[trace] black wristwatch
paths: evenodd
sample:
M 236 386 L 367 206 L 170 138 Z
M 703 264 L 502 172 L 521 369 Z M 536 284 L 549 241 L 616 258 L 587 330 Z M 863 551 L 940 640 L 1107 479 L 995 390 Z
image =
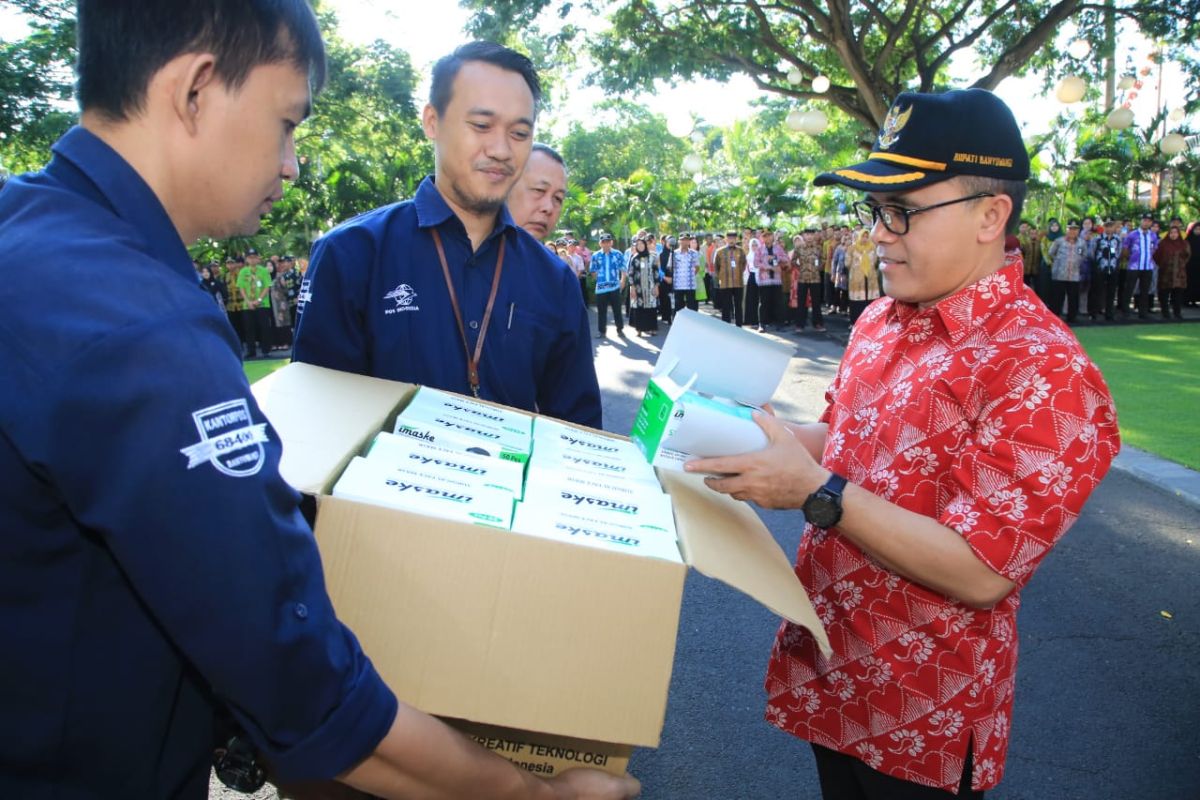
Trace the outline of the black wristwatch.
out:
M 830 477 L 825 484 L 808 496 L 802 508 L 806 520 L 815 526 L 821 528 L 829 528 L 835 526 L 840 520 L 843 514 L 842 495 L 847 479 L 832 472 Z

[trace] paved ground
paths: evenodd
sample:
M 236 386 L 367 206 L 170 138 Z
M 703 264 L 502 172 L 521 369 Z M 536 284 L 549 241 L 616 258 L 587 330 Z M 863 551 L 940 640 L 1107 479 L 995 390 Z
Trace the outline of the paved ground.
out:
M 1021 655 L 1010 755 L 1005 782 L 988 796 L 997 800 L 1193 800 L 1200 797 L 1200 616 L 1200 476 L 1144 454 L 1125 453 L 1079 519 L 1024 592 L 1020 619 Z M 630 770 L 644 782 L 646 798 L 669 800 L 802 800 L 820 797 L 808 747 L 762 722 L 762 678 L 777 619 L 751 599 L 693 572 L 686 587 L 667 717 L 660 748 L 636 752 Z M 596 340 L 595 349 L 607 430 L 628 434 L 651 368 L 667 328 L 656 337 Z M 838 363 L 846 337 L 846 323 L 834 317 L 826 334 L 782 334 L 798 348 L 775 401 L 781 416 L 810 421 L 820 413 L 823 392 Z M 789 556 L 795 552 L 802 529 L 798 512 L 763 512 L 763 517 Z M 212 800 L 246 797 L 213 789 Z

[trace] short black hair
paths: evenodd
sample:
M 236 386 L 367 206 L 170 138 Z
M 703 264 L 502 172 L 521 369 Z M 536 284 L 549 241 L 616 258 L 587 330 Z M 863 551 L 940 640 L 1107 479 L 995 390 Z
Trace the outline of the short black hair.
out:
M 314 94 L 324 86 L 326 71 L 325 49 L 317 20 L 307 0 L 77 0 L 78 29 L 77 94 L 82 110 L 99 112 L 113 120 L 123 120 L 142 110 L 151 77 L 173 59 L 184 53 L 212 52 L 216 57 L 215 74 L 229 89 L 241 88 L 253 68 L 268 63 L 290 62 L 308 75 Z
M 450 54 L 439 59 L 433 66 L 429 101 L 439 116 L 443 116 L 452 96 L 452 85 L 463 65 L 468 62 L 484 62 L 521 75 L 532 93 L 534 104 L 534 117 L 536 118 L 542 99 L 542 89 L 535 67 L 529 58 L 511 49 L 490 41 L 477 41 L 459 46 Z
M 1018 232 L 1027 191 L 1026 181 L 1022 180 L 1009 180 L 991 177 L 970 175 L 959 175 L 958 178 L 969 193 L 989 193 L 995 195 L 1003 194 L 1008 196 L 1012 203 L 1009 217 L 1006 221 L 1005 228 L 1005 234 L 1014 234 Z

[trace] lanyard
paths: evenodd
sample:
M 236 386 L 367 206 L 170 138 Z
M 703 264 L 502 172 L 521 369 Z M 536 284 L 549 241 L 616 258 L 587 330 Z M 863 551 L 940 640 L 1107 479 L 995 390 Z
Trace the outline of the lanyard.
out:
M 431 230 L 442 268 L 468 365 L 468 379 L 472 393 L 476 398 L 480 397 L 479 362 L 498 290 L 504 260 L 506 239 L 501 236 L 497 261 L 491 289 L 476 344 L 474 355 L 470 352 L 461 313 L 447 260 L 438 230 L 435 227 Z

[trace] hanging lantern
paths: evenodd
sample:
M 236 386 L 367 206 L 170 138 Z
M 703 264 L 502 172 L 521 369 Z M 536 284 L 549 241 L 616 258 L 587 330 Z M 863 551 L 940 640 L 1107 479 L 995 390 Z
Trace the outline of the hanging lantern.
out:
M 1106 118 L 1105 125 L 1109 128 L 1115 130 L 1120 130 L 1128 128 L 1133 124 L 1134 118 L 1133 112 L 1128 107 L 1121 107 L 1113 110 Z
M 1131 103 L 1127 101 L 1122 104 L 1122 108 L 1126 109 L 1130 109 L 1131 107 Z
M 1130 100 L 1136 99 L 1138 95 L 1138 91 L 1132 91 L 1130 92 L 1129 92 L 1128 96 Z
M 1067 48 L 1068 52 L 1073 58 L 1081 60 L 1084 59 L 1091 53 L 1092 47 L 1089 41 L 1080 37 L 1071 42 Z
M 1169 119 L 1174 122 L 1179 122 L 1184 118 L 1185 114 L 1185 110 L 1181 107 L 1177 107 L 1170 112 Z
M 1133 88 L 1135 83 L 1135 77 L 1126 75 L 1121 77 L 1117 84 L 1117 88 L 1122 91 Z
M 799 69 L 793 68 L 787 72 L 787 81 L 793 85 L 799 85 L 803 80 L 803 76 Z
M 1151 67 L 1143 67 L 1139 70 L 1139 74 L 1143 76 L 1148 76 L 1151 71 Z
M 805 123 L 803 131 L 811 135 L 818 135 L 824 133 L 828 127 L 828 117 L 824 112 L 818 109 L 814 109 L 805 114 Z
M 1163 137 L 1159 143 L 1159 148 L 1164 155 L 1171 157 L 1178 155 L 1187 149 L 1187 143 L 1184 137 L 1180 134 L 1176 132 L 1172 132 Z
M 787 126 L 793 130 L 800 131 L 804 129 L 806 115 L 798 109 L 794 109 L 787 114 L 786 121 Z
M 1056 97 L 1060 103 L 1070 104 L 1081 101 L 1086 91 L 1086 84 L 1083 79 L 1077 76 L 1067 76 L 1061 80 L 1056 89 Z
M 1135 80 L 1132 88 L 1139 90 L 1143 88 L 1143 81 L 1139 80 Z
M 680 138 L 687 137 L 692 131 L 694 127 L 694 121 L 690 114 L 676 114 L 668 117 L 667 124 L 668 132 L 673 136 Z
M 820 75 L 814 79 L 812 83 L 812 88 L 814 92 L 823 93 L 829 89 L 831 83 L 829 78 L 823 75 Z
M 695 174 L 700 172 L 703 168 L 703 162 L 699 155 L 691 153 L 684 157 L 682 163 L 682 167 L 685 172 Z

